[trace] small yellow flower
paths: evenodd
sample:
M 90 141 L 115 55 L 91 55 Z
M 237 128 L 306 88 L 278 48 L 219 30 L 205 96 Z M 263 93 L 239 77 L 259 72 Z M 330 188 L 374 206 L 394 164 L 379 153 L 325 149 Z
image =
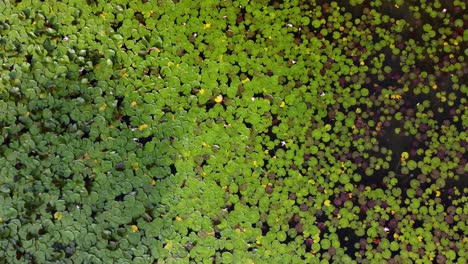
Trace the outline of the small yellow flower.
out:
M 400 160 L 402 161 L 406 161 L 409 157 L 409 153 L 407 152 L 403 152 L 402 151 Z
M 202 96 L 205 92 L 205 91 L 203 88 L 199 90 L 199 92 Z
M 436 192 L 436 197 L 440 197 L 441 193 L 438 189 Z
M 329 207 L 331 202 L 329 201 L 331 200 L 325 200 L 324 203 L 325 206 Z
M 397 94 L 392 94 L 390 97 L 391 99 L 395 100 L 399 100 L 403 97 L 401 95 Z
M 179 222 L 182 221 L 182 218 L 178 216 L 176 216 L 175 220 Z
M 438 87 L 438 85 L 437 84 L 433 84 L 432 87 L 435 91 Z
M 207 23 L 204 25 L 204 29 L 212 28 L 211 27 L 211 23 Z
M 135 107 L 137 105 L 136 101 L 132 101 L 131 103 L 131 107 Z
M 240 82 L 244 83 L 251 81 L 250 80 L 248 77 L 246 78 Z
M 222 95 L 219 95 L 213 100 L 217 103 L 221 103 L 223 100 L 223 96 Z
M 394 233 L 394 236 L 393 234 L 394 239 L 398 239 L 399 237 L 400 236 L 396 233 Z
M 58 212 L 55 212 L 54 214 L 54 218 L 59 221 L 62 219 L 62 213 Z
M 152 185 L 155 186 L 156 184 L 156 180 L 154 179 L 152 179 Z
M 120 73 L 121 77 L 128 77 L 129 76 L 126 72 L 126 68 L 124 68 L 120 70 Z
M 282 108 L 285 106 L 285 102 L 283 100 L 280 105 L 281 109 Z
M 139 131 L 141 131 L 148 128 L 149 126 L 146 124 L 142 124 L 144 125 L 140 125 L 138 128 Z
M 99 109 L 102 111 L 106 109 L 107 108 L 107 104 L 103 103 L 105 104 L 101 105 Z
M 138 226 L 136 225 L 132 225 L 131 228 L 132 232 L 134 232 L 134 233 L 138 231 Z

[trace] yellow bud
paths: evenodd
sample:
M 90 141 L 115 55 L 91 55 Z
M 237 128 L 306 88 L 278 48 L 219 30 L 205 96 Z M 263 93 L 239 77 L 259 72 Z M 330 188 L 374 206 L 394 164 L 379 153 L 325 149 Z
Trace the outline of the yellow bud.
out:
M 146 124 L 142 124 L 144 125 L 140 125 L 138 128 L 139 131 L 141 131 L 148 128 L 149 126 Z
M 285 102 L 283 100 L 280 105 L 281 109 L 282 108 L 285 106 Z
M 134 233 L 138 231 L 138 226 L 134 225 L 132 225 L 131 228 L 132 232 L 134 232 Z

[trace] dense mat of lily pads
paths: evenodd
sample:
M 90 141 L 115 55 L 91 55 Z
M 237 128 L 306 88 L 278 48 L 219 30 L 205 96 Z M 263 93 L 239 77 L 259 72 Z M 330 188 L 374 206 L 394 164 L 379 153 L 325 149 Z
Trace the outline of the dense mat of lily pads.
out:
M 223 1 L 157 0 L 73 0 L 63 1 L 0 1 L 0 262 L 5 263 L 44 263 L 48 262 L 107 263 L 467 263 L 467 164 L 468 90 L 466 85 L 468 24 L 465 1 L 403 0 L 302 1 L 230 0 Z

